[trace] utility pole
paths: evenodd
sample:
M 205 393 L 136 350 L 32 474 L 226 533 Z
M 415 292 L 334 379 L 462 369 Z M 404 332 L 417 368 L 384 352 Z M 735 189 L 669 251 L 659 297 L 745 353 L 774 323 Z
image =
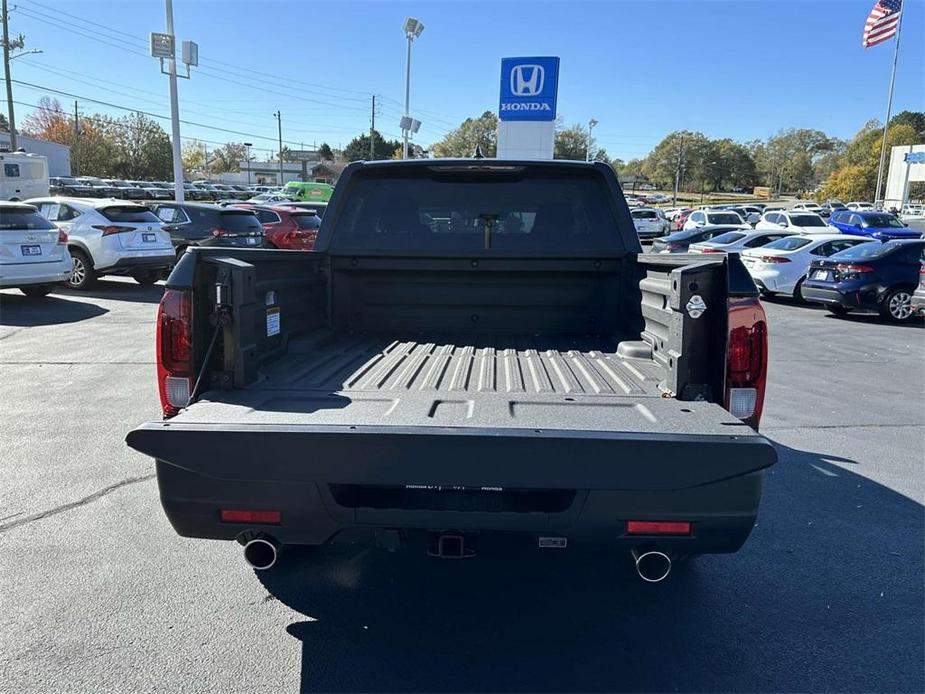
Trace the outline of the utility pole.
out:
M 18 143 L 17 140 L 10 68 L 10 50 L 11 46 L 9 36 L 9 14 L 7 4 L 7 0 L 2 0 L 3 40 L 3 53 L 6 87 L 7 104 L 11 151 L 16 151 Z M 19 37 L 18 42 L 22 44 L 22 37 Z
M 281 187 L 285 185 L 283 169 L 282 134 L 281 125 L 281 113 L 279 110 L 273 114 L 278 121 L 279 157 L 279 162 L 280 184 Z
M 175 196 L 175 202 L 184 202 L 183 171 L 181 153 L 180 125 L 178 105 L 177 70 L 176 54 L 174 49 L 168 59 L 170 100 L 171 104 L 171 118 L 174 184 Z M 166 18 L 166 31 L 175 45 L 175 36 L 172 5 L 172 0 L 165 0 Z
M 375 127 L 376 103 L 376 96 L 374 93 L 372 96 L 371 118 L 370 135 L 369 137 L 370 141 L 369 160 L 374 160 L 374 149 Z
M 679 188 L 683 157 L 684 139 L 682 134 L 679 139 L 679 147 L 676 165 L 675 180 L 673 196 L 673 206 L 677 206 L 677 197 Z
M 79 126 L 78 101 L 75 99 L 74 106 L 74 175 L 79 175 Z

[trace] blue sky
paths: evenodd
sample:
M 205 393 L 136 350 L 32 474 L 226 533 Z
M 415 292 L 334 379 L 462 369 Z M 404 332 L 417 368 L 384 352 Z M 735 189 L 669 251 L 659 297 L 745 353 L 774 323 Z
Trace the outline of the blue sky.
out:
M 643 156 L 667 133 L 680 128 L 741 140 L 766 137 L 789 126 L 819 128 L 834 136 L 849 137 L 871 118 L 883 119 L 893 42 L 862 50 L 861 29 L 874 0 L 805 1 L 747 0 L 492 2 L 405 2 L 174 0 L 177 37 L 199 42 L 201 67 L 180 84 L 181 118 L 201 125 L 182 125 L 181 136 L 214 142 L 249 140 L 268 152 L 275 149 L 277 108 L 283 113 L 283 139 L 292 147 L 328 142 L 338 147 L 369 127 L 370 93 L 381 95 L 376 129 L 397 140 L 404 88 L 404 16 L 417 16 L 427 28 L 413 46 L 412 109 L 424 124 L 417 140 L 427 146 L 468 116 L 497 109 L 500 57 L 523 55 L 560 55 L 559 112 L 567 124 L 597 118 L 596 139 L 611 155 L 627 159 Z M 90 101 L 95 99 L 161 114 L 169 114 L 167 79 L 147 52 L 147 33 L 164 30 L 164 3 L 160 0 L 92 1 L 18 0 L 10 21 L 13 34 L 25 33 L 27 46 L 45 51 L 14 60 L 14 79 L 78 95 L 81 112 L 125 113 Z M 894 110 L 925 110 L 925 0 L 906 0 Z M 14 84 L 15 100 L 33 105 L 48 91 Z M 19 105 L 18 121 L 32 109 Z M 73 109 L 73 97 L 57 96 Z M 202 126 L 240 131 L 244 136 Z

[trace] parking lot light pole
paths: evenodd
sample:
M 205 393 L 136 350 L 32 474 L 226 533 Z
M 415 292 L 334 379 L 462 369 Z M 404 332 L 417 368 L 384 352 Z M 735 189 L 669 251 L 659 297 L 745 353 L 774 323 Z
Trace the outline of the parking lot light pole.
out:
M 242 144 L 244 144 L 246 148 L 246 157 L 247 179 L 247 185 L 250 186 L 251 182 L 250 159 L 250 148 L 252 145 L 252 143 L 246 142 Z
M 282 150 L 283 146 L 282 141 L 281 118 L 281 113 L 279 110 L 273 114 L 278 122 L 278 132 L 279 150 L 278 148 L 279 165 L 280 187 L 285 186 L 283 166 L 283 154 Z
M 175 49 L 168 60 L 170 100 L 171 104 L 171 119 L 174 185 L 176 202 L 184 202 L 183 172 L 181 154 L 180 125 L 178 106 L 177 66 Z M 166 33 L 173 37 L 175 37 L 172 4 L 172 0 L 165 0 L 166 18 Z
M 409 141 L 411 129 L 408 124 L 410 123 L 410 77 L 412 41 L 421 35 L 424 29 L 424 25 L 418 20 L 409 16 L 405 21 L 403 26 L 407 39 L 406 71 L 405 80 L 405 103 L 403 125 L 403 159 L 409 158 Z
M 593 129 L 599 122 L 594 118 L 590 118 L 588 125 L 588 137 L 586 145 L 586 161 L 591 161 L 592 133 Z

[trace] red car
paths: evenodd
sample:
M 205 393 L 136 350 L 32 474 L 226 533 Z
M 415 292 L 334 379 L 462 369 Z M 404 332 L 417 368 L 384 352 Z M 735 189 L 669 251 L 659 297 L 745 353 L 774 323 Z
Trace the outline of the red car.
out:
M 264 228 L 265 240 L 265 246 L 274 248 L 293 250 L 312 250 L 314 245 L 321 219 L 311 210 L 290 207 L 241 204 L 234 207 L 245 207 L 253 211 Z
M 681 230 L 686 222 L 688 217 L 693 210 L 690 210 L 683 212 L 676 217 L 674 221 L 674 226 L 675 230 Z

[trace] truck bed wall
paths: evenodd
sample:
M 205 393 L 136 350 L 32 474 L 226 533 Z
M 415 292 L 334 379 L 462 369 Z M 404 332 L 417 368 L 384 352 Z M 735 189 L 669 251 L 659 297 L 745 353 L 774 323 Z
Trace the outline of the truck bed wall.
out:
M 488 259 L 334 258 L 331 270 L 331 327 L 364 332 L 408 332 L 477 333 L 485 335 L 524 334 L 540 336 L 599 335 L 639 336 L 641 325 L 639 286 L 625 280 L 631 264 L 621 259 L 594 260 Z

